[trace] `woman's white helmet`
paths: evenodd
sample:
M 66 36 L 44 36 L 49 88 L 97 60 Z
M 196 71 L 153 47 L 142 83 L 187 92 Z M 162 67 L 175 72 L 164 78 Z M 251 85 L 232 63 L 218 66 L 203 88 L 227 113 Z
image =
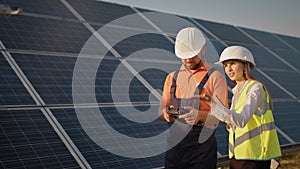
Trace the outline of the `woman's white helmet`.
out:
M 251 69 L 255 68 L 256 64 L 255 63 L 254 58 L 252 54 L 247 48 L 240 46 L 232 46 L 225 48 L 221 54 L 218 62 L 216 62 L 216 64 L 223 65 L 224 60 L 225 61 L 234 59 L 237 60 L 245 61 L 250 63 L 250 67 Z

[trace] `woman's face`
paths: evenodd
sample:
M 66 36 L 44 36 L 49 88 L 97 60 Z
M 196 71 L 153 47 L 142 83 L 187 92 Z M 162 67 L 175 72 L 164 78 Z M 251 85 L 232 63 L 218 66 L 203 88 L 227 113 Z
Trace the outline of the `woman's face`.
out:
M 234 60 L 227 60 L 229 61 L 224 61 L 223 64 L 225 71 L 225 72 L 230 79 L 230 80 L 235 81 L 240 81 L 245 80 L 245 78 L 243 74 L 244 70 L 244 63 L 240 62 L 242 61 Z

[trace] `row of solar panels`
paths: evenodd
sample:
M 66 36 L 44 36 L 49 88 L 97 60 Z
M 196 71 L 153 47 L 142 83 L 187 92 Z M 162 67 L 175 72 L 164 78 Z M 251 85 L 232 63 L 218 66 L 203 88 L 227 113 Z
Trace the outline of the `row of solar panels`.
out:
M 99 145 L 98 140 L 101 144 L 119 143 L 114 149 L 128 151 L 138 149 L 138 146 L 127 149 L 127 144 L 118 142 L 120 137 L 114 131 L 133 138 L 149 138 L 154 137 L 165 131 L 167 127 L 165 123 L 153 117 L 158 105 L 160 95 L 166 74 L 178 68 L 181 62 L 173 55 L 173 42 L 176 32 L 183 26 L 191 25 L 199 27 L 205 34 L 210 41 L 211 47 L 210 53 L 216 60 L 218 54 L 228 45 L 239 44 L 247 47 L 253 52 L 258 68 L 252 74 L 269 88 L 275 104 L 275 117 L 281 145 L 286 145 L 299 143 L 300 136 L 297 130 L 299 126 L 299 97 L 300 92 L 297 86 L 300 82 L 299 73 L 300 39 L 292 37 L 196 19 L 160 13 L 151 13 L 147 10 L 96 1 L 60 0 L 37 1 L 33 0 L 23 1 L 0 0 L 0 4 L 23 7 L 21 15 L 4 18 L 0 18 L 0 38 L 1 42 L 0 69 L 0 123 L 1 127 L 0 164 L 3 168 L 153 168 L 163 166 L 164 152 L 150 156 L 137 158 L 127 157 L 113 153 L 113 148 L 105 149 L 106 145 Z M 220 157 L 227 155 L 227 133 L 223 125 L 219 125 L 216 135 L 218 140 L 218 150 Z M 101 112 L 105 120 L 98 121 L 94 121 L 94 117 L 99 118 L 94 112 Z M 132 117 L 133 112 L 140 112 L 143 116 Z M 107 122 L 114 130 L 109 131 L 106 125 L 103 121 Z M 146 119 L 154 119 L 146 123 L 137 121 Z M 89 132 L 95 132 L 92 137 Z M 207 56 L 208 61 L 212 56 Z M 132 119 L 125 118 L 124 115 Z

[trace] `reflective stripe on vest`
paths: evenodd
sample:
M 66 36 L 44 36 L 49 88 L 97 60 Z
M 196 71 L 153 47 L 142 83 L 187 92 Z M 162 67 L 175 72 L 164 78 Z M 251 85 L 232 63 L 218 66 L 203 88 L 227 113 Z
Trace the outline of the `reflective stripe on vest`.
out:
M 275 158 L 281 156 L 280 147 L 278 140 L 278 138 L 275 127 L 274 119 L 272 114 L 272 110 L 270 110 L 269 105 L 269 97 L 267 92 L 264 88 L 261 83 L 257 82 L 258 81 L 250 80 L 246 85 L 240 95 L 235 107 L 232 107 L 236 113 L 240 113 L 242 110 L 245 102 L 247 98 L 247 94 L 249 90 L 255 83 L 259 83 L 262 89 L 264 100 L 266 100 L 266 109 L 267 109 L 265 113 L 261 115 L 254 113 L 248 122 L 245 127 L 242 128 L 236 127 L 234 132 L 232 129 L 230 129 L 229 138 L 229 157 L 232 158 L 234 154 L 236 159 L 264 160 L 269 160 L 267 159 Z
M 234 144 L 236 145 L 234 146 L 237 146 L 241 144 L 245 141 L 252 138 L 257 136 L 261 134 L 262 132 L 267 131 L 274 129 L 275 129 L 275 124 L 274 122 L 270 122 L 272 123 L 263 124 L 260 126 L 250 131 L 245 133 L 241 136 L 236 139 Z

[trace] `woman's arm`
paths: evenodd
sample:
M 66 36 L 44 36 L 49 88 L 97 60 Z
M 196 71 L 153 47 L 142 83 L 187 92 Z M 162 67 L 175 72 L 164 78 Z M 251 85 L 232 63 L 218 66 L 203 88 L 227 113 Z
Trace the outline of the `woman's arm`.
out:
M 211 114 L 213 115 L 221 121 L 225 122 L 238 127 L 242 128 L 245 126 L 252 116 L 252 115 L 258 111 L 258 107 L 262 104 L 264 104 L 264 101 L 261 86 L 257 83 L 252 86 L 247 95 L 247 98 L 244 104 L 244 106 L 241 112 L 237 113 L 232 110 L 228 109 L 222 105 L 218 103 L 211 109 Z

